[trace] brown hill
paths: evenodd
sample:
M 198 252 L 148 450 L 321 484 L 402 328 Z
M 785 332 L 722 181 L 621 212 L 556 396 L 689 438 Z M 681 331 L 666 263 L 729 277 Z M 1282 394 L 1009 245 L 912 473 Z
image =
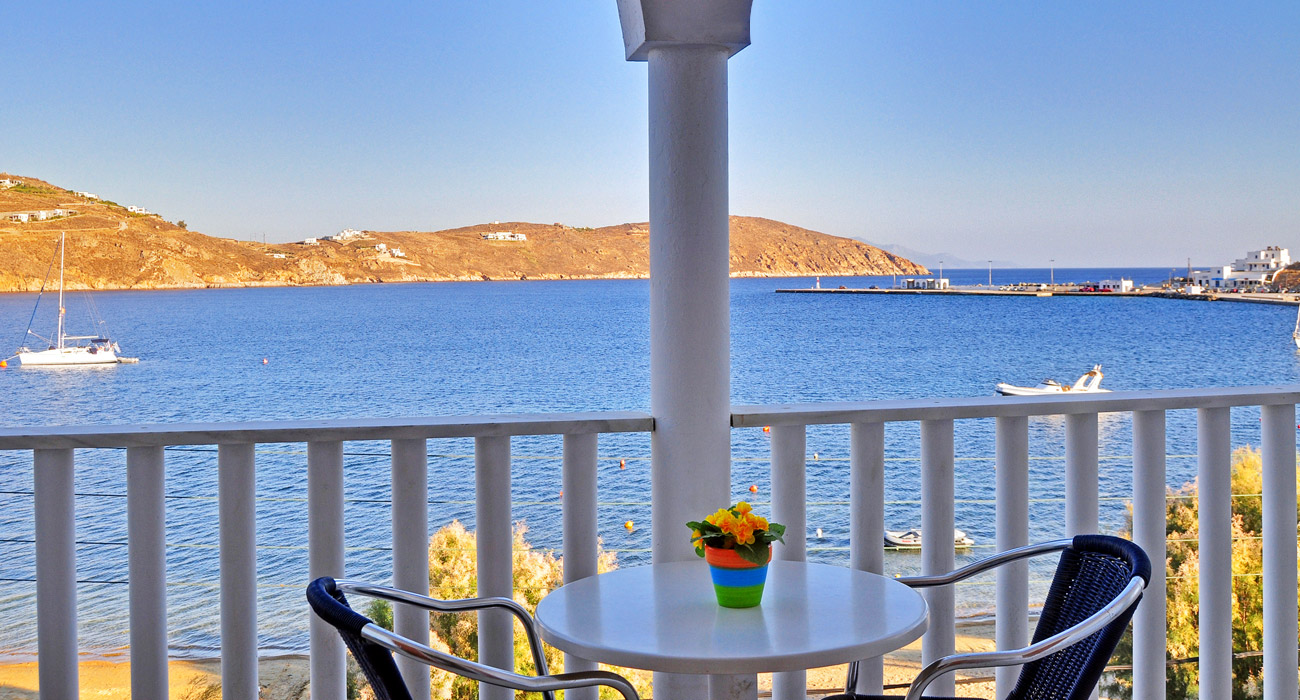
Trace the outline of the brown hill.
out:
M 349 240 L 265 245 L 259 243 L 212 237 L 182 228 L 155 215 L 134 213 L 111 201 L 89 199 L 37 179 L 0 173 L 0 179 L 22 180 L 22 184 L 0 190 L 0 291 L 32 291 L 39 289 L 50 266 L 59 231 L 68 232 L 67 287 L 74 289 L 127 289 L 318 285 L 363 283 L 503 279 L 639 278 L 648 275 L 648 224 L 624 224 L 593 229 L 529 223 L 493 223 L 435 232 L 368 232 Z M 767 219 L 731 217 L 731 275 L 744 277 L 825 275 L 924 274 L 926 268 L 862 242 L 824 234 Z M 12 212 L 72 209 L 74 214 L 46 220 L 10 221 Z M 526 240 L 486 240 L 484 234 L 507 231 L 526 236 Z

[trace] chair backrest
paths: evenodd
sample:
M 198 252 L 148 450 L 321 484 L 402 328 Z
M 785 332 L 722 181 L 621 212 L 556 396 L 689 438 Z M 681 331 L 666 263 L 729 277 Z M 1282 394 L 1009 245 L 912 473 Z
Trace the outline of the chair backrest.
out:
M 1149 583 L 1152 564 L 1140 547 L 1125 539 L 1102 535 L 1079 535 L 1074 538 L 1070 547 L 1063 551 L 1034 634 L 1034 643 L 1074 626 L 1113 601 L 1136 575 Z M 1132 616 L 1137 604 L 1136 600 L 1123 613 L 1100 631 L 1080 642 L 1039 660 L 1026 664 L 1008 700 L 1084 700 L 1090 696 Z
M 350 608 L 342 591 L 338 588 L 334 579 L 323 576 L 308 584 L 306 596 L 315 614 L 338 630 L 344 642 L 360 666 L 378 700 L 413 700 L 402 678 L 390 651 L 386 648 L 363 638 L 361 631 L 371 620 Z

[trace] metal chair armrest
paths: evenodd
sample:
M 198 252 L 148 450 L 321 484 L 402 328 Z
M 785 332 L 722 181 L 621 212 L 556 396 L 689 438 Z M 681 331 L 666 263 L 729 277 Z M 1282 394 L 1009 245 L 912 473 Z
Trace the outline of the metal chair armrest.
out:
M 904 700 L 920 700 L 924 691 L 929 684 L 943 674 L 964 669 L 995 667 L 1023 664 L 1038 660 L 1079 642 L 1097 633 L 1138 602 L 1145 588 L 1145 583 L 1142 578 L 1135 576 L 1115 599 L 1081 622 L 1057 634 L 1023 648 L 1012 650 L 951 655 L 938 659 L 926 666 L 912 683 Z
M 399 589 L 350 580 L 339 580 L 335 583 L 341 591 L 354 592 L 361 595 L 412 605 L 441 613 L 465 612 L 490 608 L 505 608 L 523 625 L 538 676 L 545 676 L 549 674 L 542 644 L 533 619 L 524 608 L 512 599 L 503 597 L 490 597 L 455 600 L 441 600 Z
M 921 576 L 898 577 L 895 580 L 910 587 L 919 588 L 949 585 L 1005 564 L 1022 559 L 1063 550 L 1072 545 L 1072 539 L 1060 539 L 1007 550 L 945 574 Z M 846 692 L 854 692 L 859 674 L 859 660 L 849 664 L 846 682 Z
M 527 676 L 485 665 L 441 652 L 370 623 L 362 627 L 361 636 L 366 640 L 408 657 L 437 668 L 477 681 L 526 692 L 552 693 L 558 690 L 598 686 L 607 686 L 617 691 L 627 700 L 640 700 L 635 688 L 623 677 L 608 671 L 590 671 L 534 676 Z
M 1067 549 L 1072 543 L 1072 539 L 1060 539 L 1007 550 L 945 574 L 903 577 L 894 579 L 913 588 L 949 585 L 1013 561 Z

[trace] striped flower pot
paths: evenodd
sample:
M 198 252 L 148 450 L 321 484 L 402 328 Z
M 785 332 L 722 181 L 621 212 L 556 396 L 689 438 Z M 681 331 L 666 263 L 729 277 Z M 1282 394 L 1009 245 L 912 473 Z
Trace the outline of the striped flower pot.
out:
M 731 608 L 745 608 L 757 606 L 761 601 L 768 567 L 766 562 L 760 565 L 743 559 L 732 549 L 722 549 L 705 546 L 705 558 L 710 567 L 716 596 L 720 606 Z M 767 561 L 771 560 L 771 545 L 767 550 Z

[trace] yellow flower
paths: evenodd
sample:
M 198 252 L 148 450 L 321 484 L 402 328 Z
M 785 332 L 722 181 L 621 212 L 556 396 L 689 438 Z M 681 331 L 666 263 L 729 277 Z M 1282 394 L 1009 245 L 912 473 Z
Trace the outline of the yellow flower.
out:
M 741 502 L 737 503 L 734 509 L 739 515 L 743 516 L 748 514 L 752 511 L 752 507 L 748 502 Z

